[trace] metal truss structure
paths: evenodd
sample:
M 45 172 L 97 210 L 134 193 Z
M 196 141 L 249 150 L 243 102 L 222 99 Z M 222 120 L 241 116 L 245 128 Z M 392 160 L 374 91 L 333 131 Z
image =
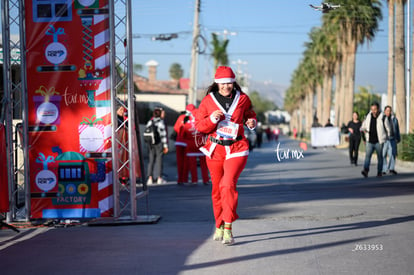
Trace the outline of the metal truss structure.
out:
M 112 114 L 112 168 L 113 182 L 114 220 L 127 219 L 133 221 L 137 220 L 137 199 L 142 198 L 148 200 L 148 191 L 145 180 L 139 136 L 138 117 L 135 111 L 135 105 L 133 75 L 131 7 L 131 0 L 113 0 L 109 1 L 110 41 L 111 94 Z M 4 92 L 4 106 L 1 118 L 6 130 L 7 157 L 10 209 L 7 215 L 7 222 L 30 220 L 30 193 L 28 153 L 27 96 L 26 90 L 25 59 L 24 0 L 1 0 L 2 16 L 3 68 Z M 125 108 L 128 116 L 124 121 L 118 123 L 117 110 L 121 105 Z M 121 181 L 120 171 L 127 168 L 129 172 L 129 181 Z M 127 142 L 119 138 L 121 130 L 127 132 Z M 121 159 L 117 153 L 121 150 L 125 150 L 127 157 Z M 19 32 L 18 41 L 11 39 L 11 31 L 14 33 Z M 14 119 L 22 120 L 17 126 L 12 123 Z M 20 52 L 20 58 L 16 58 L 12 53 Z M 141 190 L 137 193 L 137 184 Z M 137 175 L 137 170 L 141 172 Z
M 3 112 L 1 119 L 5 126 L 6 132 L 7 158 L 10 208 L 7 214 L 7 222 L 25 219 L 29 221 L 30 197 L 30 193 L 28 180 L 29 171 L 27 159 L 28 148 L 27 131 L 28 133 L 27 116 L 27 100 L 25 90 L 25 81 L 26 77 L 25 72 L 25 59 L 21 57 L 24 52 L 24 22 L 23 24 L 24 4 L 22 0 L 2 0 L 1 4 L 2 8 L 2 33 L 3 55 L 3 79 L 4 83 Z M 16 125 L 12 122 L 14 118 L 21 119 L 22 122 Z M 20 33 L 13 40 L 11 37 L 11 31 Z M 23 161 L 19 161 L 19 156 L 23 156 Z M 11 53 L 19 53 L 15 56 Z

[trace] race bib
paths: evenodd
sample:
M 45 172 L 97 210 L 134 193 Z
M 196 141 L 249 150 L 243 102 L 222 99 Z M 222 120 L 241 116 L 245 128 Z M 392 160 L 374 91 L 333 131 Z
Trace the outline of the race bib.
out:
M 234 123 L 227 120 L 222 120 L 224 121 L 219 122 L 217 130 L 217 134 L 225 138 L 236 139 L 237 137 L 239 126 L 237 123 Z

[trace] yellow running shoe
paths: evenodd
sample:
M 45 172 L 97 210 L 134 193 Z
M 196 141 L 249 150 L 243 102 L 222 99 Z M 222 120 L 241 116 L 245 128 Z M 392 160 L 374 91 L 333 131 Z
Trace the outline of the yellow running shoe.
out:
M 223 239 L 224 229 L 224 225 L 219 226 L 221 227 L 215 229 L 215 233 L 213 239 L 213 240 L 218 241 L 222 241 Z
M 232 234 L 232 230 L 230 229 L 226 229 L 225 227 L 223 234 L 223 238 L 222 243 L 226 245 L 231 245 L 235 243 L 235 241 Z

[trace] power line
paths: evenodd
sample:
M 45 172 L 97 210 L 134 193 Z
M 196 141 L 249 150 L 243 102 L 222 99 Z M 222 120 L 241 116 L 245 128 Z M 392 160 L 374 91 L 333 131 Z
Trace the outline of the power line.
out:
M 227 55 L 234 56 L 248 56 L 246 55 L 254 56 L 273 55 L 271 56 L 278 55 L 303 55 L 303 52 L 235 52 L 231 53 L 231 52 Z M 189 56 L 191 52 L 135 52 L 132 54 L 137 55 L 161 55 L 165 56 L 166 55 L 185 56 Z M 388 51 L 360 51 L 362 52 L 357 52 L 358 55 L 365 55 L 374 54 L 372 55 L 388 54 Z M 205 55 L 209 55 L 212 53 L 207 52 L 203 54 Z

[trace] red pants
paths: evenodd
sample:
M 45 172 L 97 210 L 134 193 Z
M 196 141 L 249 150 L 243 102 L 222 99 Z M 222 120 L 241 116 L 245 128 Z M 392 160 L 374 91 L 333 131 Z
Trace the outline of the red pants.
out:
M 197 160 L 197 156 L 187 156 L 187 159 L 188 169 L 186 169 L 186 176 L 188 176 L 188 172 L 192 173 L 191 174 L 191 182 L 193 183 L 197 183 L 198 181 Z M 208 170 L 206 162 L 206 157 L 204 156 L 199 156 L 200 166 L 203 183 L 207 183 L 209 180 Z
M 238 201 L 238 194 L 236 187 L 238 179 L 247 162 L 247 156 L 237 157 L 226 160 L 224 155 L 226 155 L 224 146 L 217 145 L 211 159 L 207 157 L 207 163 L 212 181 L 212 199 L 213 209 L 216 225 L 217 228 L 221 226 L 224 222 L 231 223 L 235 221 L 238 217 L 237 213 L 236 213 Z
M 180 183 L 184 183 L 188 182 L 188 173 L 186 172 L 187 160 L 186 151 L 186 147 L 184 146 L 176 146 L 176 150 L 177 170 L 177 175 L 178 177 L 177 182 Z

